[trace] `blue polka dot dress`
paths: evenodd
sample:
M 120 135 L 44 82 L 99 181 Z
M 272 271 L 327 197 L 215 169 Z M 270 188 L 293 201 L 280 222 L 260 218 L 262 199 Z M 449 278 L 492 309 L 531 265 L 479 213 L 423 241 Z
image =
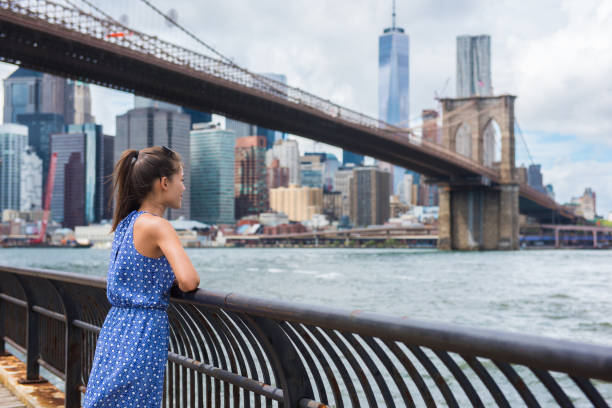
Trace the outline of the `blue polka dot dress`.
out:
M 153 258 L 142 255 L 135 249 L 133 241 L 133 225 L 138 216 L 144 212 L 134 210 L 120 221 L 115 231 L 107 280 L 107 297 L 111 305 L 98 337 L 93 364 L 84 396 L 83 408 L 159 408 L 162 400 L 164 377 L 169 345 L 169 324 L 167 312 L 170 291 L 175 277 L 170 265 L 165 257 Z

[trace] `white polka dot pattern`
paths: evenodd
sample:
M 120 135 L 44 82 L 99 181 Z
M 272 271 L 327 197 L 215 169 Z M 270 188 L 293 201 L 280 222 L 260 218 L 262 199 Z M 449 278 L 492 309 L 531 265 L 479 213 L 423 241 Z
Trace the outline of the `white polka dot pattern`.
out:
M 169 342 L 169 325 L 167 313 L 170 292 L 175 276 L 165 256 L 153 258 L 142 255 L 135 249 L 133 241 L 133 224 L 137 217 L 144 212 L 134 210 L 118 223 L 113 242 L 107 282 L 107 297 L 111 305 L 98 337 L 93 363 L 84 399 L 83 408 L 159 408 L 162 401 L 164 373 L 166 365 Z

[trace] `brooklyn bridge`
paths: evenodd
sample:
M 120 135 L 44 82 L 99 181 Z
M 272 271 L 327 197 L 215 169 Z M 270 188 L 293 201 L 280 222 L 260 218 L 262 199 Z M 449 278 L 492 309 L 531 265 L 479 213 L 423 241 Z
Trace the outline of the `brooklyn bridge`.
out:
M 0 5 L 0 60 L 33 69 L 125 91 L 225 116 L 264 127 L 298 135 L 392 163 L 418 172 L 440 186 L 439 248 L 446 249 L 517 249 L 519 244 L 519 213 L 545 224 L 576 223 L 576 217 L 546 195 L 519 182 L 515 166 L 514 106 L 516 97 L 511 95 L 457 99 L 442 99 L 442 144 L 437 144 L 419 137 L 410 129 L 394 126 L 346 108 L 300 89 L 257 75 L 229 61 L 204 55 L 145 33 L 132 30 L 101 11 L 93 14 L 79 8 L 43 0 L 1 0 Z M 501 131 L 501 160 L 493 163 L 485 129 L 495 122 Z

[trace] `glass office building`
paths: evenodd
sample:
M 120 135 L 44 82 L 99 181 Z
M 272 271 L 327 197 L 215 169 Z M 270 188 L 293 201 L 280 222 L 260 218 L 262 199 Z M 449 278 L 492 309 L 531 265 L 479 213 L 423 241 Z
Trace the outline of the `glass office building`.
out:
M 28 127 L 17 124 L 8 123 L 0 125 L 0 213 L 5 209 L 20 210 L 21 200 L 20 196 L 22 175 L 21 175 L 23 155 L 26 150 L 28 141 Z
M 66 227 L 73 228 L 78 225 L 87 225 L 85 218 L 86 211 L 85 184 L 87 177 L 87 166 L 86 159 L 87 139 L 84 133 L 59 133 L 51 135 L 51 154 L 57 153 L 57 159 L 53 190 L 51 196 L 51 219 Z
M 379 70 L 378 93 L 379 119 L 390 124 L 402 127 L 409 127 L 409 36 L 404 33 L 404 29 L 395 26 L 395 11 L 393 11 L 393 27 L 385 28 L 383 34 L 379 36 Z M 392 194 L 396 191 L 403 178 L 405 170 L 398 166 L 393 166 L 393 189 Z
M 235 207 L 234 192 L 234 184 L 235 178 L 234 173 L 235 135 L 233 131 L 219 128 L 213 125 L 198 124 L 190 133 L 191 191 L 191 219 L 210 224 L 234 224 Z
M 83 134 L 85 139 L 85 162 L 84 160 L 85 172 L 84 176 L 85 184 L 85 220 L 86 224 L 98 222 L 102 219 L 102 214 L 104 206 L 104 187 L 103 183 L 105 174 L 104 151 L 104 136 L 102 132 L 102 126 L 92 123 L 86 123 L 84 124 L 71 124 L 67 126 L 67 133 L 75 134 L 78 133 Z

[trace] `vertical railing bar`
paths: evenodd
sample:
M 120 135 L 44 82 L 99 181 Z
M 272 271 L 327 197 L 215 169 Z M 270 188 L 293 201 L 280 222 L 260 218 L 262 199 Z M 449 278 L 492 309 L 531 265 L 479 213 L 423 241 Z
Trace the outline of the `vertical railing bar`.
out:
M 539 408 L 540 405 L 522 378 L 518 374 L 511 365 L 505 362 L 495 361 L 494 359 L 494 363 L 506 377 L 516 390 L 519 394 L 528 407 Z
M 179 346 L 176 352 L 178 355 L 189 356 L 187 349 L 189 345 L 186 340 L 184 327 L 181 323 L 181 313 L 178 305 L 173 305 L 172 321 L 169 316 L 169 322 L 174 321 L 175 333 L 177 336 L 177 343 Z M 187 402 L 187 380 L 186 376 L 187 370 L 185 366 L 176 364 L 175 386 L 177 390 L 177 407 L 181 406 L 186 408 Z
M 230 368 L 229 370 L 233 373 L 237 373 L 237 368 L 235 358 L 230 346 L 222 330 L 218 327 L 218 323 L 215 318 L 216 311 L 202 311 L 207 317 L 212 329 L 216 335 L 223 345 L 222 349 L 225 353 L 229 362 Z M 237 388 L 231 384 L 224 384 L 223 391 L 224 389 L 224 407 L 229 408 L 230 406 L 230 392 L 232 392 Z
M 279 324 L 297 348 L 304 359 L 314 379 L 318 394 L 318 398 L 323 404 L 328 404 L 328 401 L 324 384 L 319 372 L 318 368 L 307 349 L 297 335 L 294 330 L 287 322 L 284 321 L 279 323 Z
M 343 398 L 338 385 L 338 381 L 327 359 L 324 355 L 323 352 L 315 340 L 299 323 L 287 322 L 300 336 L 304 341 L 321 365 L 325 373 L 334 397 L 334 402 L 339 408 L 343 408 L 344 406 Z
M 380 360 L 395 383 L 406 406 L 415 407 L 414 401 L 409 391 L 398 370 L 383 350 L 376 342 L 376 340 L 368 336 L 362 336 L 361 334 L 360 339 L 361 337 Z M 384 380 L 382 376 L 380 380 Z M 357 342 L 356 338 L 354 341 Z
M 323 348 L 338 370 L 349 393 L 349 397 L 353 406 L 359 407 L 361 406 L 352 380 L 346 368 L 337 354 L 330 344 L 322 335 L 319 331 L 318 328 L 307 325 L 302 325 L 317 341 Z
M 205 337 L 206 343 L 212 351 L 211 355 L 213 363 L 216 367 L 220 367 L 225 370 L 227 369 L 225 356 L 221 348 L 214 330 L 212 329 L 204 312 L 204 308 L 198 306 L 199 313 L 196 315 L 199 320 L 201 327 L 203 327 L 202 333 Z M 215 400 L 215 407 L 220 408 L 220 401 L 221 381 L 215 377 L 212 381 L 214 384 Z
M 175 379 L 174 378 L 176 371 L 176 363 L 172 361 L 168 360 L 167 365 L 166 374 L 168 381 L 167 385 L 168 395 L 168 405 L 173 408 L 175 407 L 174 386 Z M 170 346 L 170 351 L 174 352 L 178 352 L 178 344 L 176 329 L 172 323 L 170 310 L 173 306 L 171 303 L 168 308 L 168 314 L 170 326 L 169 340 Z
M 298 404 L 301 399 L 306 398 L 313 399 L 314 395 L 306 370 L 298 353 L 285 332 L 281 329 L 276 320 L 257 316 L 243 315 L 257 336 L 270 360 L 273 372 L 278 385 L 283 389 L 283 406 L 294 406 Z
M 590 380 L 582 377 L 570 376 L 570 377 L 578 386 L 591 402 L 594 407 L 601 408 L 609 408 L 609 406 L 598 391 L 591 382 Z
M 214 314 L 213 318 L 226 339 L 226 347 L 228 346 L 232 350 L 232 354 L 235 361 L 234 364 L 233 372 L 238 373 L 238 369 L 243 377 L 248 377 L 246 366 L 240 349 L 233 336 L 225 324 L 222 317 L 223 311 L 221 310 Z M 236 386 L 232 386 L 234 405 L 236 408 L 240 402 L 240 388 Z M 248 406 L 248 401 L 246 401 L 244 406 Z M 246 391 L 243 395 L 247 396 Z M 236 359 L 238 364 L 236 367 Z
M 435 401 L 421 375 L 413 364 L 403 351 L 399 348 L 395 342 L 388 340 L 381 340 L 391 352 L 400 362 L 406 370 L 417 387 L 425 403 L 428 408 L 435 408 L 436 406 Z
M 255 354 L 258 360 L 264 383 L 271 384 L 271 379 L 268 367 L 269 362 L 264 353 L 262 346 L 257 339 L 255 334 L 245 321 L 241 315 L 230 312 L 228 315 L 242 331 L 255 352 Z M 255 407 L 260 408 L 261 404 L 261 397 L 255 396 Z M 267 404 L 271 405 L 271 400 L 268 398 L 264 398 Z
M 203 340 L 197 327 L 194 316 L 201 312 L 192 304 L 188 310 L 186 306 L 181 305 L 185 314 L 184 320 L 189 330 L 186 331 L 189 337 L 195 351 L 194 354 L 194 358 L 199 361 L 203 361 L 204 363 L 209 364 L 209 361 L 206 350 L 201 341 Z M 202 387 L 203 387 L 203 381 L 204 377 L 208 378 L 208 376 L 198 371 L 196 373 L 198 394 L 197 399 L 202 406 L 204 398 Z M 192 405 L 195 404 L 195 396 L 192 392 Z
M 49 286 L 53 288 L 57 297 L 62 304 L 66 318 L 65 327 L 64 345 L 65 349 L 64 354 L 65 392 L 64 390 L 66 408 L 76 407 L 81 405 L 81 394 L 79 388 L 81 384 L 81 366 L 83 350 L 83 346 L 80 341 L 82 337 L 82 331 L 79 327 L 74 326 L 72 322 L 79 317 L 79 309 L 72 300 L 73 298 L 67 290 L 65 284 L 48 280 Z
M 347 360 L 360 381 L 362 389 L 366 395 L 366 398 L 370 407 L 376 407 L 378 406 L 370 383 L 364 371 L 358 362 L 356 357 L 338 335 L 333 330 L 327 329 L 322 329 L 322 330 L 340 350 Z M 389 395 L 382 394 L 386 404 L 392 403 L 391 407 L 395 407 L 393 400 L 389 401 Z M 365 366 L 368 366 L 367 361 Z M 360 356 L 362 355 L 358 352 L 357 352 Z
M 486 369 L 482 364 L 476 357 L 465 355 L 461 355 L 461 356 L 478 376 L 489 391 L 492 396 L 495 400 L 498 406 L 505 408 L 510 408 L 510 405 L 503 393 L 497 384 Z
M 481 400 L 478 394 L 467 377 L 459 367 L 456 363 L 446 351 L 438 350 L 433 350 L 433 351 L 449 370 L 453 375 L 467 396 L 474 407 L 484 408 L 484 405 Z
M 182 320 L 181 328 L 183 329 L 182 333 L 188 338 L 186 343 L 190 350 L 190 353 L 183 355 L 192 358 L 201 362 L 201 354 L 199 353 L 198 342 L 192 330 L 193 329 L 189 321 L 190 319 L 190 315 L 186 308 L 186 306 L 181 304 L 175 304 L 176 315 Z M 190 405 L 195 408 L 195 374 L 194 370 L 189 370 L 189 377 L 190 381 L 189 388 Z M 183 389 L 186 395 L 187 394 L 186 385 L 184 380 Z
M 458 408 L 459 405 L 445 380 L 437 368 L 430 359 L 419 346 L 407 346 L 408 348 L 424 367 L 438 387 L 449 407 Z
M 182 350 L 177 354 L 192 358 L 193 353 L 190 353 L 192 348 L 192 344 L 187 337 L 187 331 L 185 325 L 183 324 L 184 320 L 181 311 L 181 304 L 176 304 L 173 309 L 174 313 L 174 317 L 178 324 L 176 325 L 178 329 L 177 332 L 180 338 L 179 344 L 182 346 Z M 180 389 L 181 401 L 180 405 L 184 408 L 187 408 L 188 403 L 187 399 L 188 389 L 188 373 L 190 379 L 193 379 L 193 370 L 188 370 L 184 365 L 180 365 L 180 380 L 176 387 Z M 193 381 L 191 383 L 191 388 L 193 385 Z
M 256 380 L 257 380 L 257 372 L 249 350 L 243 338 L 235 326 L 224 311 L 221 310 L 217 316 L 222 327 L 227 333 L 228 338 L 233 345 L 236 352 L 241 373 L 244 377 L 249 377 L 249 372 L 251 372 L 250 378 Z M 250 401 L 249 392 L 243 388 L 243 404 L 246 408 L 250 407 Z M 248 364 L 249 369 L 247 370 L 246 364 Z
M 21 287 L 27 301 L 26 337 L 26 377 L 18 381 L 24 384 L 39 382 L 43 381 L 39 374 L 39 368 L 38 359 L 40 356 L 39 342 L 40 340 L 38 330 L 39 315 L 32 310 L 34 303 L 33 293 L 23 279 L 16 275 L 16 281 Z
M 546 371 L 529 367 L 530 369 L 542 383 L 546 387 L 553 397 L 562 408 L 573 408 L 574 406 L 569 398 L 561 388 L 553 377 Z

